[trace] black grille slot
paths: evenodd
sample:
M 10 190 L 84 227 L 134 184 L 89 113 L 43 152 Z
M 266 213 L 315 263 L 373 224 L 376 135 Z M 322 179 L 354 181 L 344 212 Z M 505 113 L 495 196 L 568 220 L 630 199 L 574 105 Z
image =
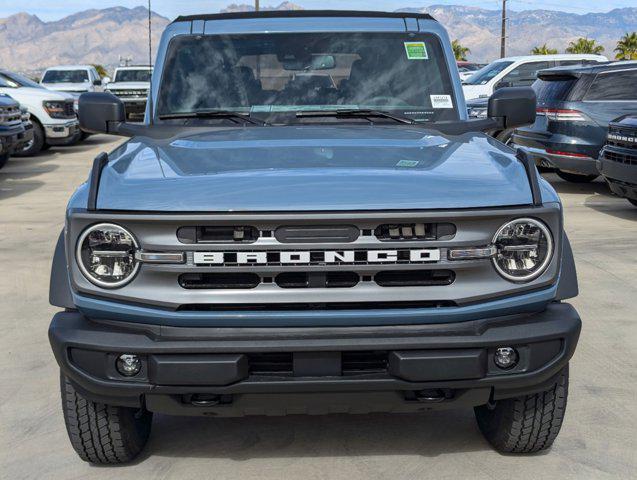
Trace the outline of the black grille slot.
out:
M 385 271 L 377 273 L 374 277 L 374 281 L 381 287 L 398 287 L 421 286 L 439 286 L 450 285 L 455 280 L 455 273 L 450 270 L 415 270 L 413 271 Z
M 257 274 L 251 273 L 238 273 L 191 273 L 179 275 L 179 283 L 183 288 L 190 289 L 249 289 L 254 288 L 260 284 L 260 278 Z
M 353 225 L 330 225 L 309 225 L 305 226 L 281 226 L 275 230 L 275 238 L 282 243 L 348 243 L 353 242 L 359 237 L 360 233 L 359 228 Z
M 379 226 L 374 230 L 374 234 L 377 239 L 381 241 L 406 241 L 451 239 L 455 236 L 456 228 L 454 224 L 448 223 L 398 223 L 396 224 L 384 224 Z
M 286 272 L 278 274 L 275 278 L 275 283 L 282 288 L 347 288 L 354 287 L 360 280 L 360 276 L 354 272 Z
M 177 236 L 179 241 L 186 244 L 205 243 L 251 243 L 256 241 L 259 237 L 259 230 L 251 226 L 193 226 L 189 227 L 182 227 L 177 230 Z
M 69 100 L 71 101 L 66 101 L 64 104 L 64 113 L 66 117 L 75 117 L 74 102 L 73 100 Z
M 177 311 L 284 311 L 307 310 L 352 310 L 383 309 L 430 308 L 457 307 L 456 302 L 444 300 L 435 300 L 431 301 L 419 301 L 367 302 L 333 302 L 311 303 L 286 303 L 268 304 L 262 303 L 220 304 L 183 304 L 178 307 Z
M 293 360 L 292 353 L 256 353 L 252 354 L 248 354 L 249 374 L 271 374 L 269 375 L 276 374 L 280 375 L 284 374 L 291 375 L 293 371 Z
M 342 375 L 362 373 L 378 373 L 387 371 L 388 359 L 388 352 L 384 351 L 355 351 L 353 352 L 342 352 L 341 358 L 342 360 Z
M 631 155 L 612 151 L 605 149 L 603 155 L 605 159 L 615 162 L 630 165 L 637 165 L 637 149 L 635 149 L 635 154 Z

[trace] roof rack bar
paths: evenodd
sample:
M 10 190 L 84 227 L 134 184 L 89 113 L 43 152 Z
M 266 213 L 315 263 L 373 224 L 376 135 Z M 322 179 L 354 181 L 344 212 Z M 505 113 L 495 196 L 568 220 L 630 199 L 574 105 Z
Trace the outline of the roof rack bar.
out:
M 345 17 L 390 18 L 410 18 L 435 20 L 431 15 L 423 13 L 399 12 L 363 11 L 335 10 L 293 10 L 289 11 L 279 11 L 237 12 L 213 14 L 206 14 L 183 16 L 179 16 L 172 23 L 188 21 L 207 20 L 250 19 L 259 18 L 321 17 Z

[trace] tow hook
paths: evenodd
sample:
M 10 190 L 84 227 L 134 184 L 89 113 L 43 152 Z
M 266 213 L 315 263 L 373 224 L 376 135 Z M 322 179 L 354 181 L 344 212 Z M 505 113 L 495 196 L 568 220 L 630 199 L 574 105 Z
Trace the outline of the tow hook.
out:
M 447 392 L 441 389 L 430 389 L 426 390 L 414 391 L 414 397 L 418 402 L 425 403 L 438 403 L 442 402 L 447 399 L 452 397 L 451 391 Z
M 190 404 L 194 406 L 201 407 L 209 407 L 219 405 L 221 402 L 221 395 L 212 395 L 200 394 L 196 394 L 191 396 L 190 400 Z

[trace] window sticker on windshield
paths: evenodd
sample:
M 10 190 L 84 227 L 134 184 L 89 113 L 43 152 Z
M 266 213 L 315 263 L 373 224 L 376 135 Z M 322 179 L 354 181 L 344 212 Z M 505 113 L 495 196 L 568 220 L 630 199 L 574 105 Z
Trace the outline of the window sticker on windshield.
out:
M 428 60 L 428 55 L 427 50 L 424 42 L 404 42 L 406 52 L 408 60 Z
M 433 109 L 444 109 L 453 108 L 453 103 L 450 95 L 430 95 L 431 104 Z
M 398 167 L 416 167 L 419 163 L 419 161 L 413 160 L 403 160 L 405 159 L 398 161 L 396 165 Z

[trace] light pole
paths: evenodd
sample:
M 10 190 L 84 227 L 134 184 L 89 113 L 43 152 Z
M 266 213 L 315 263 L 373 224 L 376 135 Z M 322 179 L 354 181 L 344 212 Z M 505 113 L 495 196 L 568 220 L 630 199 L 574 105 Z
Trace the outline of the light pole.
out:
M 259 0 L 255 0 L 255 10 L 257 13 L 260 9 L 260 7 Z
M 500 57 L 503 58 L 506 56 L 506 19 L 507 21 L 506 14 L 506 0 L 502 0 L 502 9 L 501 32 L 501 42 Z

